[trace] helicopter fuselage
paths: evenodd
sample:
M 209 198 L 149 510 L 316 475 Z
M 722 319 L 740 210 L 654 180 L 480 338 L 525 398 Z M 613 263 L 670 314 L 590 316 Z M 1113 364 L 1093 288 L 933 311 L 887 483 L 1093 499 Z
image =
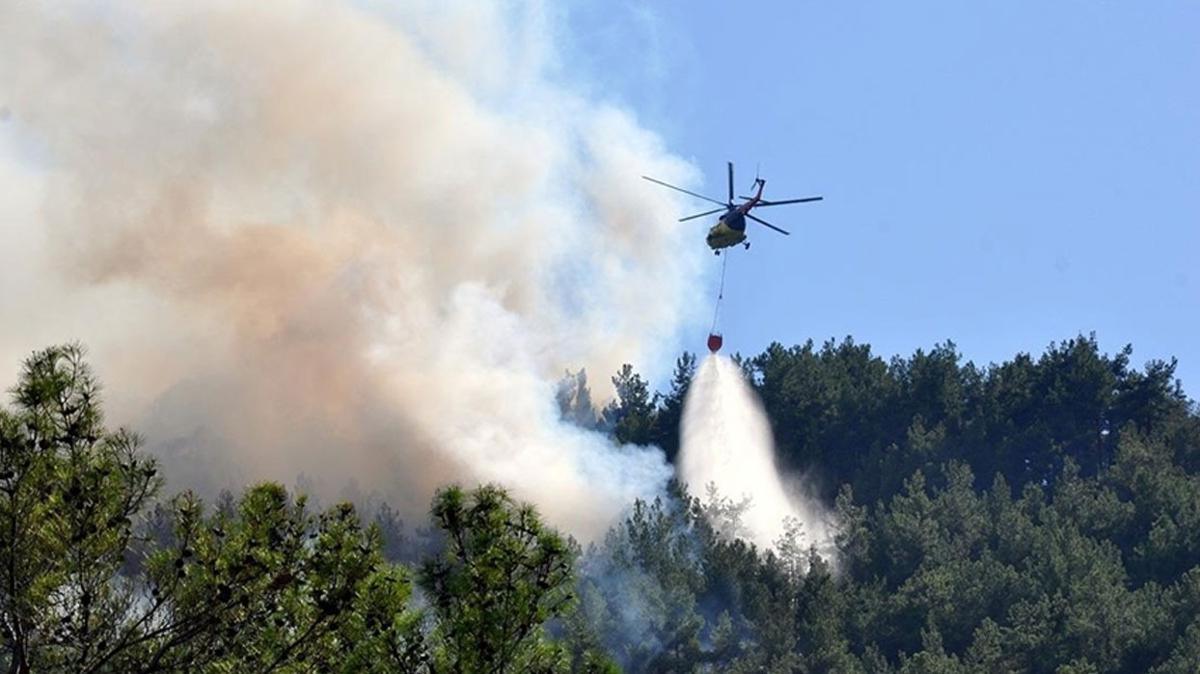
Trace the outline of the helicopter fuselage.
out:
M 715 251 L 745 242 L 746 216 L 760 202 L 765 181 L 756 177 L 757 194 L 738 206 L 732 206 L 721 216 L 716 225 L 711 228 L 706 238 L 707 244 Z M 743 244 L 748 248 L 750 243 Z
M 706 243 L 714 250 L 733 246 L 743 242 L 746 238 L 746 222 L 745 215 L 741 208 L 733 208 L 726 212 L 709 231 L 706 238 Z

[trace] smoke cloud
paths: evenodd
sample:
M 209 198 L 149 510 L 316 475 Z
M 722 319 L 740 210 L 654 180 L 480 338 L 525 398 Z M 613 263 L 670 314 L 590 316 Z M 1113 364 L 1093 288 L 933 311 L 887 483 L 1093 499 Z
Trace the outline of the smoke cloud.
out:
M 704 254 L 674 222 L 680 204 L 637 179 L 642 173 L 686 183 L 694 173 L 624 111 L 581 97 L 557 78 L 554 15 L 539 3 L 413 2 L 400 9 L 302 2 L 0 3 L 0 243 L 5 261 L 0 267 L 0 354 L 7 374 L 33 349 L 71 339 L 85 341 L 108 392 L 110 416 L 143 432 L 175 487 L 219 488 L 266 478 L 291 482 L 299 473 L 330 494 L 352 479 L 410 512 L 423 511 L 434 488 L 449 481 L 497 481 L 539 504 L 553 522 L 585 537 L 595 536 L 632 498 L 655 494 L 671 473 L 657 449 L 613 446 L 601 436 L 558 421 L 554 384 L 567 368 L 607 374 L 626 361 L 650 373 L 673 352 Z
M 808 496 L 799 483 L 787 485 L 776 468 L 772 433 L 761 403 L 746 381 L 740 367 L 729 359 L 715 354 L 706 358 L 694 376 L 686 398 L 681 430 L 680 473 L 685 482 L 704 499 L 710 485 L 716 489 L 714 496 L 725 505 L 708 508 L 727 522 L 714 522 L 719 531 L 724 524 L 739 530 L 731 533 L 744 537 L 764 550 L 771 549 L 787 534 L 787 522 L 799 523 L 803 541 L 788 541 L 802 549 L 813 547 L 827 559 L 832 559 L 834 527 L 831 516 L 817 500 Z

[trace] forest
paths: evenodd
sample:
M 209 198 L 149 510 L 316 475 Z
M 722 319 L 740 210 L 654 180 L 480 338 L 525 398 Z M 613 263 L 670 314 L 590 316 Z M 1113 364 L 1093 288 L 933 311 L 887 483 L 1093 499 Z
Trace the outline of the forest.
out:
M 771 551 L 758 549 L 736 537 L 738 504 L 704 497 L 702 486 L 674 484 L 658 499 L 634 502 L 601 541 L 584 546 L 546 524 L 536 510 L 494 485 L 447 485 L 433 497 L 426 522 L 404 522 L 389 506 L 341 503 L 323 507 L 278 483 L 257 484 L 206 502 L 193 493 L 166 494 L 158 466 L 135 432 L 105 425 L 100 388 L 79 345 L 55 346 L 29 356 L 0 413 L 0 667 L 9 672 L 149 673 L 154 672 L 731 672 L 1193 674 L 1200 669 L 1200 416 L 1175 377 L 1175 362 L 1131 364 L 1132 348 L 1106 355 L 1093 336 L 1077 336 L 984 368 L 966 361 L 951 342 L 888 360 L 852 340 L 769 347 L 759 355 L 736 358 L 767 408 L 782 469 L 806 476 L 840 523 L 836 558 L 826 562 L 792 526 Z M 558 398 L 563 417 L 627 443 L 661 446 L 671 460 L 679 450 L 679 421 L 697 358 L 684 353 L 662 393 L 628 365 L 611 377 L 618 397 L 597 412 L 583 371 L 565 377 Z

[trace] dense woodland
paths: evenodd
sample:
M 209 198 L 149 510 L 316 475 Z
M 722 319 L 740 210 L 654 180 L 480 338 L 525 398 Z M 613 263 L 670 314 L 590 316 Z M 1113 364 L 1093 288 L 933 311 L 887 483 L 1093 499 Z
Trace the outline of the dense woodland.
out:
M 819 559 L 795 526 L 768 552 L 737 540 L 737 504 L 691 498 L 679 484 L 654 502 L 636 502 L 601 542 L 584 548 L 543 524 L 535 510 L 491 486 L 448 486 L 433 498 L 428 521 L 405 526 L 390 508 L 337 504 L 322 510 L 278 484 L 257 485 L 206 504 L 193 494 L 163 495 L 157 467 L 133 433 L 104 427 L 97 384 L 78 346 L 54 347 L 30 356 L 0 418 L 0 666 L 10 672 L 673 672 L 1188 673 L 1200 672 L 1200 415 L 1175 380 L 1173 362 L 1131 366 L 1131 349 L 1108 356 L 1083 336 L 985 369 L 963 361 L 951 343 L 887 362 L 853 341 L 771 348 L 740 363 L 762 397 L 775 432 L 781 466 L 808 474 L 843 525 L 834 566 Z M 696 361 L 684 354 L 666 391 L 658 394 L 628 366 L 614 376 L 618 399 L 596 414 L 583 372 L 566 378 L 558 399 L 565 418 L 628 442 L 659 445 L 674 456 L 683 401 Z

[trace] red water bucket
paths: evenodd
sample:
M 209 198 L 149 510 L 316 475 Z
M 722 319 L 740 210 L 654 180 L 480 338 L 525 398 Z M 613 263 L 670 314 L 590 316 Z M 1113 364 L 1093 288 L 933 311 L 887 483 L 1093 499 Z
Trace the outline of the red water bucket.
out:
M 722 335 L 717 333 L 713 333 L 708 336 L 707 345 L 710 352 L 715 353 L 719 351 L 723 343 Z

